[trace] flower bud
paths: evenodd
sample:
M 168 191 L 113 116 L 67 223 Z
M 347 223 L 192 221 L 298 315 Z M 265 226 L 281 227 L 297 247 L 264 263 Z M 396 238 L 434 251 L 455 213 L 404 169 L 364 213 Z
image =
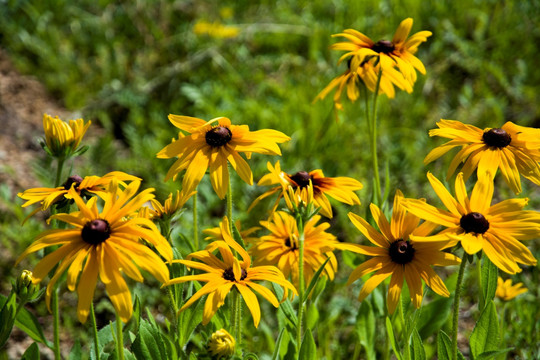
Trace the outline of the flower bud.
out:
M 207 348 L 209 355 L 211 355 L 212 359 L 226 359 L 233 355 L 235 351 L 235 347 L 236 343 L 235 339 L 224 329 L 220 329 L 212 334 L 207 344 Z

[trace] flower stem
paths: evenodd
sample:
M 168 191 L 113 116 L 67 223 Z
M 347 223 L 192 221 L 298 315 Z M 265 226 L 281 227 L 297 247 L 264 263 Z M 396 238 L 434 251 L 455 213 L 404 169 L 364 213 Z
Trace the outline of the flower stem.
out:
M 194 246 L 197 252 L 199 249 L 198 228 L 198 220 L 197 199 L 197 194 L 196 192 L 193 196 L 193 236 Z
M 66 159 L 64 158 L 66 157 L 59 157 L 57 160 L 57 169 L 55 181 L 55 187 L 57 187 L 60 185 L 60 181 L 61 181 L 64 164 Z
M 59 329 L 59 314 L 58 297 L 58 293 L 55 287 L 52 294 L 52 302 L 53 324 L 53 332 L 54 350 L 55 360 L 60 360 L 61 358 L 60 350 Z
M 374 199 L 376 205 L 381 206 L 381 188 L 379 170 L 378 166 L 377 145 L 377 105 L 378 95 L 382 73 L 382 68 L 378 74 L 377 82 L 375 87 L 372 105 L 371 118 L 367 121 L 370 123 L 369 130 L 372 160 L 372 163 L 375 186 L 374 190 L 375 194 Z
M 94 345 L 95 355 L 96 360 L 100 360 L 99 343 L 98 337 L 98 333 L 95 315 L 94 307 L 93 302 L 91 302 L 90 307 L 90 315 L 92 324 L 93 332 Z
M 124 350 L 122 326 L 122 321 L 119 316 L 117 311 L 116 317 L 117 333 L 117 351 L 118 359 L 120 360 L 124 360 Z
M 241 333 L 241 328 L 240 324 L 241 318 L 241 307 L 240 296 L 239 291 L 233 287 L 231 303 L 232 301 L 231 318 L 231 322 L 232 334 L 236 341 L 237 345 L 237 349 L 240 349 Z
M 464 251 L 462 258 L 462 261 L 459 269 L 457 281 L 456 286 L 454 302 L 453 311 L 453 318 L 452 325 L 453 323 L 452 332 L 452 359 L 457 360 L 458 356 L 458 351 L 457 336 L 458 332 L 459 312 L 459 303 L 461 295 L 463 278 L 464 276 L 464 270 L 466 265 L 467 259 L 467 255 Z
M 299 250 L 298 269 L 299 295 L 298 320 L 297 327 L 297 343 L 298 357 L 300 352 L 302 337 L 302 327 L 304 304 L 304 286 L 305 288 L 304 279 L 304 245 L 305 243 L 304 238 L 303 219 L 297 219 L 298 228 L 299 234 L 298 244 Z
M 229 173 L 227 199 L 227 215 L 229 223 L 230 229 L 231 234 L 233 234 L 233 226 L 232 213 L 233 209 L 232 202 L 232 186 L 230 176 L 230 171 Z
M 405 358 L 406 360 L 410 360 L 411 358 L 410 348 L 409 343 L 409 333 L 405 320 L 405 316 L 403 306 L 403 302 L 400 294 L 399 303 L 399 311 L 402 324 L 402 333 L 404 350 Z

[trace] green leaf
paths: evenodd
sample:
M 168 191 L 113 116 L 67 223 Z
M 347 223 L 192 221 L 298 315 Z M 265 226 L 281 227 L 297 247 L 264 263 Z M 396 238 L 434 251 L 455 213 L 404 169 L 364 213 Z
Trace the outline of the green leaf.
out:
M 281 344 L 283 340 L 284 336 L 285 328 L 282 328 L 279 334 L 275 344 L 274 351 L 272 355 L 272 360 L 279 360 L 279 359 Z
M 398 360 L 402 360 L 402 357 L 398 347 L 397 348 L 397 343 L 393 329 L 392 322 L 391 320 L 387 315 L 386 320 L 386 328 L 390 341 L 392 347 L 395 355 Z
M 285 301 L 280 304 L 279 309 L 281 311 L 285 314 L 286 319 L 291 323 L 293 327 L 296 327 L 298 322 L 297 316 L 293 308 L 289 298 L 286 298 Z M 280 299 L 283 297 L 283 289 L 278 285 L 274 283 L 272 283 L 273 288 L 277 298 Z
M 426 360 L 426 355 L 423 343 L 421 338 L 416 328 L 413 330 L 412 339 L 411 352 L 413 360 Z
M 133 353 L 138 360 L 145 359 L 151 360 L 152 359 L 168 359 L 169 355 L 166 350 L 167 348 L 164 342 L 160 331 L 155 324 L 149 321 L 142 320 L 140 324 L 139 331 L 135 340 L 132 345 L 131 349 Z
M 498 270 L 497 266 L 491 262 L 487 256 L 483 256 L 483 259 L 481 269 L 481 281 L 483 297 L 483 303 L 479 303 L 479 309 L 483 310 L 485 306 L 489 303 L 489 301 L 493 300 L 495 296 L 497 286 Z
M 27 348 L 23 355 L 22 354 L 21 360 L 39 360 L 40 358 L 40 353 L 39 348 L 36 342 L 34 342 Z
M 305 304 L 311 292 L 317 283 L 320 276 L 326 265 L 330 259 L 329 256 L 314 274 L 304 294 L 303 304 L 304 303 Z
M 498 350 L 499 336 L 499 324 L 495 304 L 491 299 L 481 314 L 481 315 L 473 330 L 470 339 L 471 352 L 474 358 L 483 353 L 491 351 Z
M 485 360 L 492 359 L 499 356 L 500 355 L 502 355 L 514 349 L 515 348 L 504 348 L 506 349 L 484 352 L 474 359 L 477 360 Z
M 195 303 L 197 304 L 192 305 L 179 314 L 179 321 L 180 327 L 179 338 L 180 346 L 183 347 L 189 340 L 192 334 L 195 329 L 202 321 L 204 304 L 203 299 L 206 298 L 201 298 Z
M 12 291 L 9 296 L 9 298 L 2 296 L 2 303 L 0 313 L 0 349 L 4 346 L 9 338 L 13 328 L 15 321 L 17 304 L 16 303 L 16 297 L 14 292 Z
M 451 314 L 452 308 L 452 298 L 439 297 L 439 298 L 427 304 L 422 306 L 422 310 L 417 323 L 417 327 L 419 334 L 422 338 L 427 338 L 441 329 L 448 319 Z
M 440 330 L 437 337 L 437 352 L 438 360 L 451 360 L 452 358 L 452 342 L 448 335 L 442 330 Z
M 359 309 L 356 321 L 355 329 L 357 333 L 360 343 L 365 350 L 367 360 L 376 360 L 375 343 L 375 318 L 372 306 L 369 301 L 362 301 Z
M 307 328 L 313 328 L 316 326 L 320 316 L 319 311 L 316 304 L 314 303 L 309 303 L 311 304 L 307 307 L 305 323 Z
M 81 359 L 82 355 L 81 347 L 79 339 L 77 339 L 74 344 L 69 354 L 68 359 L 71 360 L 77 360 Z
M 317 360 L 317 351 L 315 343 L 312 334 L 311 329 L 307 328 L 303 339 L 302 344 L 300 349 L 299 358 L 305 360 Z
M 259 360 L 258 356 L 256 354 L 252 353 L 248 353 L 243 356 L 243 359 L 246 360 Z
M 235 241 L 239 244 L 245 249 L 245 244 L 241 235 L 237 228 L 235 223 L 233 221 L 232 226 L 233 234 L 232 234 Z

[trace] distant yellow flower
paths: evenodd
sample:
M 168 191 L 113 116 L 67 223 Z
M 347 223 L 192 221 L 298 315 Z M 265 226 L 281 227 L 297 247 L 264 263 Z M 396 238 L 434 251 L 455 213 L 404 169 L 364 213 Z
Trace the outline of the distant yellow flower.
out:
M 536 265 L 537 261 L 529 250 L 519 240 L 533 239 L 540 236 L 540 213 L 533 211 L 522 211 L 523 207 L 529 202 L 527 198 L 505 200 L 495 205 L 491 205 L 494 190 L 494 186 L 491 178 L 487 176 L 479 179 L 472 191 L 470 198 L 468 197 L 462 173 L 458 174 L 455 183 L 455 199 L 448 191 L 442 183 L 429 172 L 428 178 L 435 192 L 448 210 L 439 209 L 422 201 L 414 199 L 404 199 L 403 206 L 410 212 L 423 219 L 447 227 L 437 235 L 426 237 L 422 235 L 411 238 L 416 241 L 450 240 L 453 246 L 459 242 L 468 254 L 475 254 L 482 250 L 498 268 L 508 273 L 513 274 L 521 271 L 518 263 L 529 265 Z
M 402 193 L 398 190 L 395 196 L 390 224 L 382 211 L 374 204 L 369 205 L 372 215 L 379 228 L 379 232 L 362 218 L 354 213 L 349 213 L 350 220 L 375 247 L 358 245 L 356 252 L 374 257 L 359 265 L 351 274 L 347 283 L 350 284 L 368 273 L 376 271 L 363 285 L 359 295 L 360 302 L 376 287 L 387 278 L 391 277 L 387 299 L 389 313 L 393 313 L 399 300 L 404 280 L 407 282 L 412 303 L 416 308 L 420 307 L 423 295 L 422 286 L 422 280 L 435 292 L 442 296 L 449 297 L 449 292 L 441 279 L 434 271 L 431 266 L 445 266 L 458 264 L 462 261 L 457 257 L 442 250 L 450 246 L 448 241 L 426 242 L 420 242 L 413 240 L 413 235 L 422 236 L 427 236 L 434 230 L 437 225 L 429 222 L 419 223 L 420 219 L 416 216 L 407 212 L 402 205 L 404 200 Z
M 270 162 L 266 163 L 270 173 L 265 175 L 259 180 L 258 185 L 263 186 L 278 184 L 280 185 L 269 190 L 258 197 L 254 201 L 250 206 L 248 212 L 263 199 L 276 193 L 278 197 L 273 207 L 272 212 L 276 209 L 282 196 L 287 190 L 288 186 L 292 186 L 293 190 L 302 197 L 303 202 L 307 202 L 307 192 L 303 191 L 309 185 L 310 180 L 313 186 L 313 201 L 315 206 L 320 207 L 320 214 L 330 218 L 333 216 L 331 205 L 327 197 L 327 195 L 341 202 L 351 205 L 359 205 L 360 201 L 354 191 L 362 189 L 363 185 L 358 181 L 352 178 L 346 177 L 325 177 L 321 169 L 319 169 L 308 172 L 304 171 L 300 171 L 293 175 L 288 174 L 281 170 L 279 160 L 273 167 Z
M 65 200 L 71 200 L 69 193 L 70 188 L 73 186 L 76 192 L 81 196 L 91 194 L 98 195 L 102 194 L 106 191 L 106 187 L 114 180 L 124 186 L 126 181 L 132 181 L 141 180 L 140 178 L 118 171 L 113 171 L 101 177 L 95 176 L 87 176 L 84 179 L 78 175 L 73 175 L 67 178 L 62 186 L 54 188 L 34 188 L 26 190 L 22 193 L 18 193 L 19 197 L 26 201 L 21 207 L 27 207 L 34 204 L 39 203 L 40 207 L 34 210 L 29 217 L 40 211 L 47 210 L 51 205 L 60 203 Z
M 508 279 L 504 281 L 501 277 L 498 277 L 497 282 L 497 287 L 495 295 L 504 301 L 509 301 L 513 299 L 519 295 L 527 292 L 527 288 L 524 288 L 521 282 L 512 285 L 512 280 Z
M 234 354 L 235 350 L 236 342 L 233 336 L 228 333 L 225 329 L 220 329 L 212 334 L 207 344 L 207 349 L 209 354 L 211 355 L 213 359 L 217 359 L 228 358 Z
M 228 162 L 236 170 L 242 180 L 251 185 L 253 181 L 252 173 L 248 164 L 239 153 L 244 152 L 249 160 L 252 152 L 270 155 L 282 155 L 278 145 L 291 139 L 279 131 L 267 129 L 252 132 L 247 125 L 232 125 L 230 119 L 223 117 L 216 118 L 206 122 L 201 119 L 170 114 L 169 119 L 172 124 L 189 134 L 185 136 L 181 136 L 163 149 L 157 154 L 157 158 L 169 158 L 178 157 L 177 161 L 172 165 L 166 176 L 166 180 L 176 177 L 178 173 L 186 170 L 182 188 L 186 191 L 193 191 L 197 186 L 208 168 L 213 188 L 221 199 L 225 197 L 228 187 L 229 179 Z
M 241 224 L 239 220 L 235 221 L 235 225 L 239 232 L 243 240 L 248 243 L 256 239 L 256 237 L 252 237 L 252 234 L 260 229 L 260 227 L 252 227 L 245 230 L 241 230 Z M 224 240 L 222 235 L 221 226 L 221 222 L 219 227 L 212 228 L 206 229 L 202 231 L 207 237 L 203 240 L 209 241 Z
M 223 304 L 228 293 L 235 287 L 244 299 L 253 317 L 255 328 L 259 325 L 261 315 L 258 299 L 253 291 L 257 292 L 277 308 L 279 306 L 279 302 L 273 292 L 254 281 L 267 281 L 276 283 L 284 288 L 283 300 L 287 297 L 289 289 L 297 296 L 296 289 L 283 275 L 279 269 L 273 266 L 251 266 L 251 260 L 248 253 L 233 239 L 229 229 L 229 223 L 226 216 L 220 225 L 224 241 L 215 241 L 208 245 L 205 250 L 200 251 L 190 254 L 186 260 L 174 260 L 173 263 L 181 263 L 190 268 L 202 270 L 204 273 L 175 278 L 169 281 L 167 285 L 175 284 L 190 281 L 201 281 L 207 283 L 188 300 L 179 311 L 183 311 L 204 295 L 208 295 L 204 307 L 202 324 L 206 325 Z M 237 259 L 233 254 L 231 247 L 241 256 L 242 260 Z M 221 259 L 212 253 L 216 250 L 220 251 Z M 192 261 L 193 257 L 201 262 Z
M 85 124 L 83 119 L 69 120 L 69 124 L 63 121 L 57 116 L 53 119 L 50 115 L 44 114 L 43 119 L 43 124 L 45 136 L 45 140 L 46 148 L 50 154 L 55 157 L 69 157 L 77 150 L 83 137 L 91 123 L 91 121 L 89 121 Z
M 476 168 L 478 177 L 484 176 L 488 171 L 493 177 L 500 168 L 503 179 L 517 195 L 521 192 L 520 173 L 535 184 L 540 186 L 540 129 L 530 128 L 517 125 L 511 122 L 507 122 L 500 128 L 486 128 L 482 130 L 472 125 L 464 124 L 458 121 L 441 119 L 436 125 L 440 128 L 429 130 L 429 136 L 441 136 L 452 140 L 432 150 L 424 160 L 425 165 L 432 162 L 453 148 L 461 146 L 461 150 L 454 157 L 448 170 L 447 179 L 451 177 L 461 163 L 465 163 L 462 169 L 464 180 L 468 179 Z
M 211 37 L 218 38 L 233 38 L 237 36 L 240 32 L 240 28 L 236 26 L 229 25 L 225 25 L 219 22 L 215 22 L 211 23 L 206 21 L 197 21 L 193 27 L 193 32 L 197 35 L 207 35 Z
M 169 279 L 169 270 L 159 256 L 139 240 L 141 238 L 154 246 L 159 253 L 168 261 L 172 260 L 172 250 L 166 239 L 160 235 L 159 230 L 150 220 L 138 217 L 131 217 L 143 204 L 153 198 L 152 189 L 145 190 L 135 196 L 140 184 L 139 180 L 131 182 L 124 191 L 119 189 L 116 180 L 113 180 L 104 196 L 103 210 L 99 212 L 97 205 L 98 197 L 92 197 L 86 204 L 73 186 L 69 189 L 69 195 L 75 202 L 80 211 L 69 213 L 54 214 L 51 218 L 73 225 L 75 228 L 48 230 L 39 235 L 35 242 L 29 246 L 17 260 L 17 264 L 29 254 L 50 246 L 61 246 L 45 257 L 36 265 L 33 274 L 33 282 L 37 285 L 57 265 L 56 270 L 47 287 L 46 296 L 47 305 L 50 306 L 50 296 L 62 274 L 67 270 L 67 286 L 70 291 L 74 291 L 77 284 L 78 299 L 78 319 L 84 323 L 88 315 L 98 277 L 104 284 L 111 301 L 123 322 L 127 322 L 132 314 L 132 304 L 130 291 L 123 277 L 122 273 L 137 281 L 144 281 L 138 266 L 165 284 Z
M 178 211 L 180 211 L 190 197 L 195 194 L 195 191 L 191 192 L 186 192 L 177 190 L 175 194 L 170 193 L 168 197 L 165 201 L 163 205 L 156 199 L 151 199 L 151 204 L 153 209 L 149 209 L 149 213 L 150 217 L 155 218 L 170 218 L 174 216 Z
M 274 213 L 270 221 L 260 221 L 261 225 L 270 231 L 271 233 L 251 242 L 253 246 L 250 251 L 257 265 L 274 265 L 280 269 L 286 278 L 291 277 L 293 284 L 298 287 L 299 281 L 299 231 L 295 218 L 286 212 L 280 211 Z M 316 215 L 304 224 L 304 273 L 305 283 L 309 284 L 314 274 L 328 258 L 330 259 L 326 265 L 322 274 L 333 280 L 337 269 L 338 263 L 333 251 L 337 249 L 344 250 L 355 245 L 338 242 L 335 236 L 324 231 L 331 226 L 327 223 L 318 224 L 321 217 Z

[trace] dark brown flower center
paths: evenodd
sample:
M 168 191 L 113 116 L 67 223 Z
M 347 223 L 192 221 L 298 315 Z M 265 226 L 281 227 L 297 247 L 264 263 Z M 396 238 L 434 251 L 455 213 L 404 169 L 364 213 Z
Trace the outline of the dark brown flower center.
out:
M 230 142 L 232 138 L 232 133 L 227 127 L 221 126 L 214 127 L 205 134 L 205 139 L 208 145 L 212 147 L 220 147 Z
M 395 263 L 404 265 L 412 261 L 414 257 L 415 250 L 411 243 L 407 241 L 401 240 L 396 240 L 390 245 L 389 249 L 389 253 L 391 260 Z
M 77 175 L 72 175 L 74 176 L 70 176 L 63 185 L 63 186 L 65 190 L 69 190 L 74 183 L 75 185 L 76 190 L 77 189 L 79 185 L 83 180 L 83 179 L 81 176 Z
M 395 48 L 394 44 L 390 41 L 386 40 L 381 40 L 374 44 L 372 48 L 372 50 L 379 53 L 383 53 L 387 54 L 392 52 L 396 49 Z
M 223 278 L 229 281 L 236 281 L 235 279 L 234 272 L 232 268 L 227 268 L 229 269 L 224 270 L 223 274 Z M 247 276 L 247 272 L 246 270 L 242 268 L 241 271 L 241 276 L 240 280 L 244 280 Z
M 298 187 L 303 188 L 309 186 L 309 182 L 311 179 L 311 177 L 308 172 L 304 171 L 300 171 L 290 177 L 297 185 Z
M 489 223 L 483 215 L 477 212 L 472 212 L 468 214 L 461 217 L 460 221 L 460 225 L 466 233 L 484 234 L 489 228 Z
M 296 250 L 298 249 L 297 242 L 293 240 L 291 242 L 291 237 L 289 237 L 285 239 L 285 246 L 291 249 L 292 250 Z
M 93 245 L 97 245 L 103 242 L 109 238 L 111 233 L 109 223 L 105 220 L 98 219 L 87 222 L 83 228 L 81 235 L 83 240 L 87 243 Z
M 492 147 L 503 148 L 507 146 L 511 143 L 511 137 L 505 130 L 498 128 L 494 128 L 484 132 L 482 138 L 485 144 Z

